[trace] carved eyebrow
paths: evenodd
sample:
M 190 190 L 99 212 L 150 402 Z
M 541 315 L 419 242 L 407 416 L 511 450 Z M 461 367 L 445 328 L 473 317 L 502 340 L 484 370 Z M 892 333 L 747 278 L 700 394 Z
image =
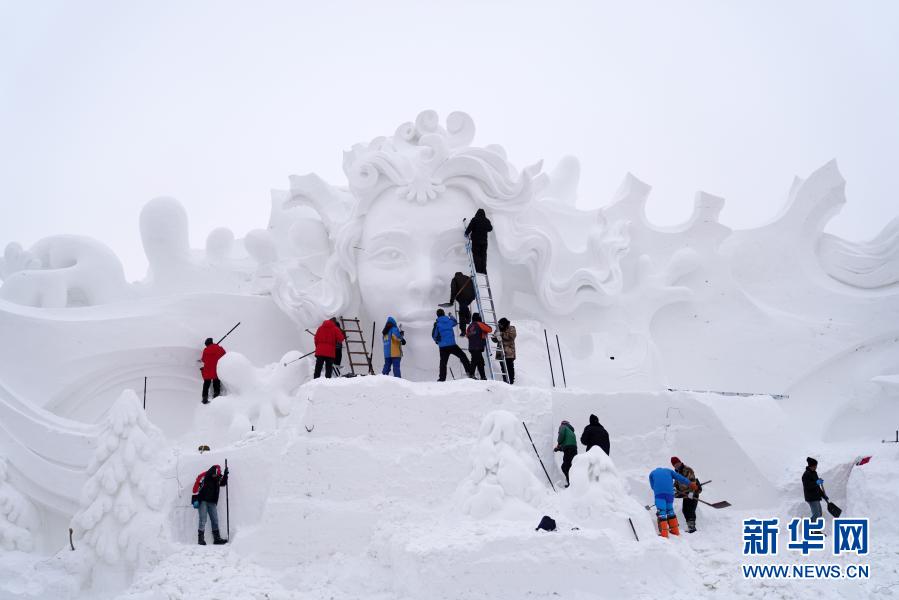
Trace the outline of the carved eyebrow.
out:
M 399 242 L 408 240 L 410 236 L 407 232 L 400 230 L 389 230 L 387 231 L 383 231 L 376 234 L 370 239 L 370 243 L 374 244 L 386 242 Z

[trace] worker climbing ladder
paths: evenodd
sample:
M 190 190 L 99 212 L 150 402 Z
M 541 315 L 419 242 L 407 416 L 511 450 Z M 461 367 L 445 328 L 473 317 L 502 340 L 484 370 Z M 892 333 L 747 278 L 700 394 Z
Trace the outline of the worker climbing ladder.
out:
M 362 330 L 360 322 L 358 318 L 345 318 L 340 316 L 341 328 L 345 334 L 346 353 L 352 375 L 362 375 L 367 374 L 374 375 L 371 356 L 368 350 Z
M 495 356 L 492 350 L 489 337 L 486 341 L 486 363 L 491 380 L 497 380 L 497 375 L 494 360 L 499 363 L 504 381 L 508 382 L 508 372 L 504 347 L 502 343 L 498 325 L 498 320 L 490 284 L 489 277 L 486 273 L 477 273 L 473 256 L 471 240 L 469 239 L 466 245 L 469 261 L 471 279 L 474 284 L 476 305 L 483 321 L 492 327 L 495 336 L 500 340 L 496 347 Z

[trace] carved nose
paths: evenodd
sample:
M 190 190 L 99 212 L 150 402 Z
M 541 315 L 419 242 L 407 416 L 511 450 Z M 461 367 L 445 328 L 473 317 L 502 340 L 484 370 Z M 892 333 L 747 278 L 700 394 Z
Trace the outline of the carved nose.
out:
M 419 273 L 416 277 L 411 280 L 408 286 L 410 293 L 415 296 L 425 299 L 433 297 L 439 294 L 442 287 L 445 287 L 439 278 L 430 273 Z

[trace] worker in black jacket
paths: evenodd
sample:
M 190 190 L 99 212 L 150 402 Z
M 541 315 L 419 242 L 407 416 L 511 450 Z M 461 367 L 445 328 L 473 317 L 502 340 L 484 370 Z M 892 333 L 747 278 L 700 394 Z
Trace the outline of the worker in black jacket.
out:
M 808 503 L 811 509 L 811 519 L 816 520 L 822 517 L 822 513 L 821 500 L 824 496 L 822 489 L 823 480 L 818 475 L 816 471 L 817 465 L 817 460 L 811 457 L 807 457 L 807 466 L 801 478 L 803 487 L 805 501 Z
M 589 418 L 589 423 L 584 429 L 580 441 L 586 448 L 588 453 L 593 446 L 599 446 L 608 455 L 610 455 L 610 442 L 609 435 L 606 429 L 600 424 L 596 415 L 591 414 Z
M 470 238 L 472 246 L 472 252 L 476 273 L 486 274 L 486 261 L 488 242 L 488 234 L 493 228 L 483 209 L 478 209 L 475 215 L 469 223 L 465 231 L 465 235 Z
M 467 327 L 471 320 L 470 303 L 475 300 L 475 291 L 472 279 L 461 272 L 456 272 L 451 282 L 450 299 L 450 303 L 458 303 L 458 314 L 460 331 L 460 335 L 465 336 Z
M 198 534 L 198 545 L 206 545 L 204 537 L 205 524 L 208 516 L 212 529 L 214 544 L 219 545 L 227 543 L 227 539 L 221 539 L 218 520 L 217 505 L 221 486 L 227 486 L 229 471 L 226 467 L 223 474 L 220 465 L 214 465 L 206 471 L 198 475 L 192 490 L 192 506 L 198 510 L 199 517 Z

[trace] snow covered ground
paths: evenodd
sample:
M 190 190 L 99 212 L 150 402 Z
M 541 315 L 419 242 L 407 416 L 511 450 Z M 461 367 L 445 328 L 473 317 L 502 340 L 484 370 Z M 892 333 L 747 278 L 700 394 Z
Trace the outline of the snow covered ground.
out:
M 889 597 L 899 590 L 899 532 L 889 509 L 899 471 L 899 447 L 878 442 L 832 445 L 801 438 L 771 398 L 718 398 L 686 393 L 598 393 L 530 388 L 487 382 L 414 383 L 382 376 L 306 383 L 296 390 L 291 411 L 271 433 L 251 432 L 200 456 L 196 434 L 183 435 L 172 450 L 164 487 L 176 497 L 166 512 L 167 543 L 161 561 L 137 565 L 132 583 L 120 589 L 81 588 L 84 575 L 82 550 L 61 549 L 47 558 L 16 551 L 0 553 L 0 598 L 103 597 L 137 599 L 176 598 L 522 598 L 712 597 L 853 598 Z M 816 559 L 829 564 L 869 563 L 872 575 L 869 581 L 748 581 L 740 575 L 743 518 L 804 516 L 798 479 L 809 453 L 818 455 L 831 496 L 849 515 L 870 517 L 872 553 L 867 557 Z M 664 540 L 655 535 L 653 514 L 642 508 L 653 500 L 645 478 L 649 469 L 666 464 L 672 453 L 684 458 L 708 484 L 703 499 L 728 499 L 734 506 L 722 510 L 700 507 L 697 533 Z M 229 493 L 231 544 L 224 547 L 195 546 L 195 512 L 189 505 L 189 487 L 196 473 L 227 458 L 232 473 Z M 567 417 L 580 432 L 590 413 L 597 414 L 611 434 L 611 460 L 588 461 L 582 447 L 572 472 L 572 488 L 551 491 L 520 421 L 527 423 L 539 453 L 555 483 L 563 479 L 552 448 L 559 417 Z M 534 531 L 542 515 L 552 515 L 560 526 L 556 532 Z M 849 470 L 857 455 L 874 455 L 869 464 Z M 816 562 L 782 552 L 778 560 Z M 631 517 L 640 541 L 635 540 L 627 518 Z

